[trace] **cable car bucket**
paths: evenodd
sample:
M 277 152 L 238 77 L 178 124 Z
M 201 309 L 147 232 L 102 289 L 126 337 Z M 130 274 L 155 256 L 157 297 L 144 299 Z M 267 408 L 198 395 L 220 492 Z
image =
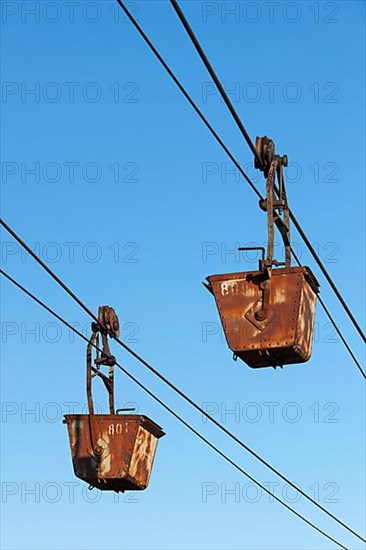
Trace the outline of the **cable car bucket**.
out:
M 157 446 L 158 439 L 165 435 L 161 428 L 146 416 L 134 414 L 117 414 L 131 409 L 114 410 L 114 367 L 117 360 L 111 355 L 108 342 L 108 334 L 119 337 L 119 326 L 118 319 L 113 309 L 107 306 L 99 307 L 98 323 L 92 323 L 92 334 L 87 347 L 87 360 L 86 379 L 89 414 L 67 414 L 63 422 L 67 424 L 74 470 L 76 476 L 89 484 L 90 488 L 120 492 L 128 490 L 144 490 L 148 486 Z M 92 379 L 97 376 L 101 378 L 108 392 L 110 414 L 95 414 L 92 393 Z M 97 348 L 96 357 L 92 365 L 93 347 Z M 108 367 L 108 376 L 99 369 L 103 367 Z M 101 336 L 103 350 L 99 351 L 99 336 Z
M 255 271 L 214 275 L 207 277 L 208 284 L 203 283 L 214 296 L 228 345 L 234 354 L 234 359 L 238 357 L 252 368 L 281 366 L 296 363 L 306 362 L 311 357 L 316 300 L 319 284 L 309 267 L 291 267 L 291 254 L 289 212 L 282 168 L 287 166 L 287 156 L 280 157 L 276 155 L 273 141 L 266 137 L 256 139 L 256 148 L 262 161 L 261 167 L 255 158 L 255 167 L 262 170 L 266 178 L 266 198 L 259 203 L 261 209 L 267 213 L 268 241 L 266 258 L 264 247 L 254 248 L 262 251 L 262 258 L 259 262 L 259 269 Z M 274 248 L 274 229 L 276 225 L 283 239 L 285 251 L 285 262 L 279 262 L 273 258 Z M 275 182 L 277 176 L 278 187 Z

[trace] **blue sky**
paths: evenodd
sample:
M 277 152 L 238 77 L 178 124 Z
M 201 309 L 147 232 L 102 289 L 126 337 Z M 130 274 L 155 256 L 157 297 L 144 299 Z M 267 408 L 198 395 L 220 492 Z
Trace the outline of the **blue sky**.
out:
M 361 532 L 364 527 L 364 398 L 362 378 L 318 307 L 313 355 L 308 364 L 255 371 L 236 361 L 223 340 L 214 301 L 200 283 L 210 274 L 253 269 L 253 259 L 230 253 L 238 245 L 266 243 L 265 218 L 253 193 L 238 175 L 230 173 L 233 167 L 132 27 L 110 0 L 102 2 L 2 2 L 2 216 L 95 312 L 100 304 L 112 304 L 120 317 L 124 340 L 252 447 L 336 515 Z M 122 374 L 117 376 L 117 402 L 132 403 L 163 427 L 168 435 L 160 441 L 150 485 L 147 491 L 115 500 L 114 494 L 89 493 L 73 475 L 66 429 L 60 420 L 71 408 L 80 413 L 85 404 L 84 345 L 6 282 L 2 282 L 2 433 L 3 547 L 10 550 L 61 549 L 327 549 L 331 544 L 250 485 L 248 481 L 189 433 Z M 364 322 L 364 2 L 193 2 L 181 4 L 252 137 L 267 134 L 276 142 L 278 154 L 288 153 L 287 186 L 290 204 L 359 321 Z M 263 192 L 264 180 L 254 172 L 249 151 L 209 79 L 168 2 L 128 2 L 140 23 L 237 157 Z M 87 334 L 89 319 L 3 232 L 2 255 L 3 268 Z M 209 425 L 120 348 L 112 346 L 120 362 L 258 479 L 272 486 L 278 479 Z M 363 350 L 357 335 L 294 230 L 292 237 L 304 264 L 311 266 L 320 280 L 322 295 L 361 361 Z M 301 498 L 294 506 L 353 549 L 363 547 Z M 273 486 L 276 495 L 296 501 L 296 496 L 282 483 Z M 96 390 L 96 401 L 107 410 L 104 392 Z

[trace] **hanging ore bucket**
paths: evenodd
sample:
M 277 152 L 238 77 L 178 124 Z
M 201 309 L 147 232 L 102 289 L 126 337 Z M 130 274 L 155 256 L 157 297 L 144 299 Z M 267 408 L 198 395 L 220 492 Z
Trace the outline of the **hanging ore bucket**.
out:
M 235 355 L 252 367 L 282 366 L 286 364 L 306 362 L 311 356 L 316 294 L 319 287 L 309 268 L 299 267 L 272 270 L 270 290 L 263 307 L 263 296 L 265 292 L 262 287 L 269 282 L 262 271 L 245 272 L 211 276 L 207 279 L 214 295 L 228 344 Z
M 229 348 L 234 352 L 234 358 L 238 357 L 252 368 L 279 366 L 307 361 L 311 357 L 316 299 L 320 287 L 309 267 L 291 267 L 291 253 L 289 223 L 289 213 L 283 177 L 282 167 L 287 165 L 287 157 L 274 156 L 274 146 L 272 141 L 265 137 L 257 139 L 256 146 L 263 163 L 263 170 L 267 178 L 266 199 L 260 202 L 261 208 L 267 212 L 268 238 L 267 258 L 264 258 L 265 249 L 261 247 L 240 248 L 239 250 L 253 249 L 262 251 L 262 258 L 259 262 L 259 270 L 253 271 L 209 276 L 205 285 L 214 295 Z M 285 248 L 285 262 L 281 263 L 273 259 L 274 239 L 274 224 L 278 227 L 283 239 Z M 279 186 L 275 185 L 276 173 L 278 178 Z
M 101 490 L 109 490 L 117 492 L 129 490 L 143 490 L 148 486 L 157 446 L 158 439 L 165 435 L 161 428 L 146 416 L 134 414 L 114 414 L 114 371 L 115 359 L 110 353 L 107 335 L 119 336 L 118 320 L 112 308 L 104 306 L 99 309 L 99 323 L 92 323 L 93 334 L 90 339 L 87 350 L 87 391 L 89 414 L 65 415 L 63 422 L 67 424 L 74 470 L 76 476 L 89 484 L 90 488 L 96 487 Z M 95 414 L 91 390 L 92 379 L 98 375 L 102 380 L 109 394 L 110 414 Z M 97 349 L 97 356 L 92 366 L 92 356 L 93 346 Z M 109 366 L 108 376 L 101 372 L 100 366 Z M 103 351 L 99 352 L 99 333 L 102 337 Z

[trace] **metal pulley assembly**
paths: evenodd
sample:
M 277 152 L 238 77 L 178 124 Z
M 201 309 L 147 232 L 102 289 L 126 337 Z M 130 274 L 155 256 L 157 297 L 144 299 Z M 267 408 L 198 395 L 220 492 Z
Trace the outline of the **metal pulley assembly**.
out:
M 117 360 L 110 354 L 108 335 L 118 338 L 119 332 L 118 319 L 113 309 L 108 306 L 99 307 L 98 323 L 92 323 L 92 334 L 87 347 L 87 359 L 86 380 L 89 414 L 65 415 L 63 422 L 67 424 L 74 470 L 76 476 L 89 484 L 90 488 L 120 492 L 128 490 L 143 490 L 148 486 L 157 446 L 158 439 L 165 435 L 161 428 L 146 416 L 134 414 L 117 414 L 125 410 L 114 410 L 114 368 Z M 102 380 L 109 394 L 109 414 L 95 414 L 92 393 L 92 379 L 97 376 Z M 101 371 L 101 367 L 108 367 L 108 376 Z M 97 348 L 96 357 L 92 363 L 93 348 Z M 99 336 L 102 340 L 102 351 L 99 347 Z
M 261 164 L 255 158 L 255 167 L 262 170 L 266 178 L 266 198 L 259 203 L 261 209 L 267 213 L 268 242 L 266 258 L 264 248 L 260 247 L 262 254 L 258 270 L 254 271 L 208 276 L 206 286 L 215 298 L 228 345 L 235 355 L 253 368 L 273 366 L 274 367 L 307 361 L 311 357 L 316 299 L 319 288 L 318 282 L 308 267 L 291 267 L 291 254 L 289 212 L 283 173 L 283 169 L 288 163 L 287 156 L 281 157 L 275 154 L 274 142 L 265 136 L 256 140 L 256 148 Z M 284 262 L 279 262 L 273 258 L 274 246 L 274 229 L 276 225 L 284 243 L 285 257 Z

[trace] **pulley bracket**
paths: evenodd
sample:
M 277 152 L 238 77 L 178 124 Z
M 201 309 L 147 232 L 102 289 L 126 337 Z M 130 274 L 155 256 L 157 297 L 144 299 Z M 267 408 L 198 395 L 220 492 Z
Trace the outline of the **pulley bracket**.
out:
M 289 211 L 283 173 L 283 167 L 288 167 L 288 159 L 287 155 L 282 156 L 276 155 L 274 142 L 268 136 L 256 137 L 256 148 L 258 155 L 261 160 L 261 165 L 255 156 L 254 163 L 255 168 L 259 169 L 263 172 L 266 179 L 266 197 L 259 201 L 260 208 L 267 213 L 267 230 L 268 238 L 266 259 L 263 254 L 263 256 L 259 266 L 264 276 L 264 280 L 259 284 L 262 291 L 262 307 L 254 312 L 254 318 L 257 323 L 261 324 L 268 319 L 270 310 L 271 274 L 272 267 L 284 266 L 291 267 L 291 251 L 290 238 Z M 282 237 L 285 249 L 285 262 L 279 262 L 273 258 L 274 248 L 274 225 L 278 228 Z M 253 316 L 249 315 L 251 322 Z
M 115 357 L 111 354 L 108 339 L 108 335 L 115 337 L 119 337 L 119 323 L 118 318 L 113 308 L 106 306 L 100 306 L 98 313 L 98 323 L 93 322 L 91 326 L 92 330 L 92 334 L 87 347 L 87 394 L 89 413 L 94 415 L 94 407 L 92 395 L 92 380 L 95 376 L 99 376 L 102 380 L 109 394 L 109 402 L 110 414 L 114 414 L 114 367 L 116 363 Z M 109 367 L 108 375 L 104 374 L 100 369 L 103 365 Z M 95 346 L 97 348 L 96 357 L 92 362 L 92 353 Z M 102 350 L 99 350 L 99 335 L 101 336 L 102 342 Z

